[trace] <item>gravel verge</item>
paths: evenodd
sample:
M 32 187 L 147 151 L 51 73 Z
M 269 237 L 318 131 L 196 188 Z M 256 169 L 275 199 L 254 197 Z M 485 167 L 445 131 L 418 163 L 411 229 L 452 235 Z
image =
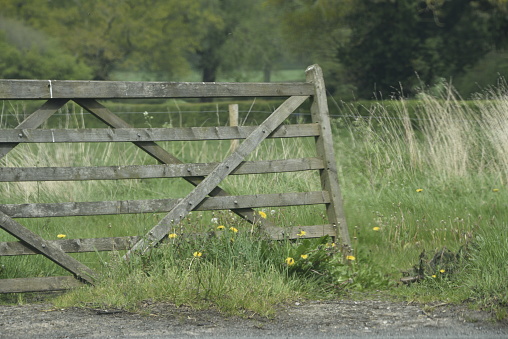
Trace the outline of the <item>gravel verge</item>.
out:
M 253 315 L 244 318 L 236 317 L 227 317 L 214 310 L 200 311 L 163 303 L 145 303 L 143 315 L 119 310 L 110 310 L 87 308 L 56 309 L 51 303 L 36 303 L 23 305 L 5 306 L 0 305 L 0 338 L 139 338 L 224 337 L 311 337 L 315 338 L 342 337 L 450 337 L 459 338 L 463 337 L 508 338 L 508 324 L 504 322 L 494 322 L 488 313 L 477 311 L 473 311 L 464 306 L 456 306 L 445 304 L 422 305 L 380 300 L 301 301 L 288 306 L 281 307 L 276 317 L 271 320 Z

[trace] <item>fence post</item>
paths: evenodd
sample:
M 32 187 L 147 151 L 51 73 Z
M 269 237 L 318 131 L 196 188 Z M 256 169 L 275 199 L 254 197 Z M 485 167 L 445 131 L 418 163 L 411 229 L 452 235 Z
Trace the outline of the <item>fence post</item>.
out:
M 232 126 L 237 127 L 238 125 L 239 117 L 238 104 L 230 104 L 229 107 L 229 116 L 230 126 Z M 229 152 L 231 153 L 235 152 L 238 147 L 239 143 L 239 139 L 234 139 L 230 141 L 232 142 L 231 143 Z

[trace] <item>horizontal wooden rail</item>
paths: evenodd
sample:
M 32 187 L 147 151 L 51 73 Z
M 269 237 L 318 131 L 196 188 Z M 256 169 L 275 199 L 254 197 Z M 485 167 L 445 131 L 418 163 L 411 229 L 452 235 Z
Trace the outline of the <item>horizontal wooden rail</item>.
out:
M 180 199 L 157 199 L 155 200 L 136 200 L 114 201 L 86 202 L 46 203 L 22 204 L 8 204 L 0 205 L 0 211 L 12 218 L 30 218 L 53 217 L 80 216 L 107 215 L 149 213 L 168 212 L 177 204 L 182 200 Z M 293 206 L 325 204 L 330 202 L 329 192 L 323 191 L 311 192 L 284 193 L 228 196 L 207 197 L 195 210 L 199 211 L 204 210 L 225 210 L 251 207 L 252 208 Z
M 138 236 L 127 236 L 125 237 L 97 238 L 78 239 L 50 240 L 46 242 L 59 247 L 64 253 L 80 253 L 110 251 L 122 251 L 127 250 L 141 238 Z M 263 230 L 267 236 L 274 240 L 289 239 L 315 238 L 334 233 L 334 226 L 330 224 L 313 225 L 282 227 L 270 227 Z M 41 254 L 18 240 L 10 242 L 0 242 L 0 256 L 38 255 Z M 209 237 L 212 233 L 189 234 L 183 235 L 184 237 L 201 236 Z M 215 236 L 221 236 L 224 231 L 218 231 L 213 232 Z
M 112 166 L 94 167 L 0 167 L 0 182 L 54 181 L 76 181 L 99 180 L 139 179 L 156 178 L 170 178 L 204 176 L 209 175 L 219 163 L 190 163 L 188 164 L 149 165 Z M 317 158 L 298 158 L 300 159 L 272 160 L 252 162 L 244 162 L 235 170 L 230 174 L 235 175 L 260 174 L 303 171 L 324 169 L 324 165 L 322 160 Z
M 139 240 L 140 236 L 127 236 L 125 237 L 93 238 L 79 239 L 46 240 L 47 242 L 59 247 L 63 251 L 67 253 L 101 252 L 104 251 L 115 251 L 126 250 L 128 249 Z M 31 248 L 26 246 L 22 242 L 16 241 L 18 242 L 0 242 L 0 256 L 32 255 L 39 253 Z
M 125 128 L 113 129 L 109 128 L 87 129 L 0 129 L 0 142 L 15 143 L 69 143 L 92 142 L 127 142 L 150 141 L 191 141 L 245 139 L 257 126 L 224 127 L 212 127 L 166 128 Z M 270 138 L 291 138 L 320 136 L 320 128 L 318 124 L 302 124 L 300 125 L 285 125 L 281 126 L 270 135 Z
M 286 83 L 210 83 L 172 82 L 131 82 L 109 81 L 80 81 L 58 80 L 0 80 L 0 100 L 41 99 L 71 99 L 86 98 L 101 99 L 168 98 L 226 97 L 281 97 L 314 95 L 315 89 L 313 84 L 304 82 Z
M 0 289 L 1 293 L 24 293 L 31 292 L 54 291 L 69 290 L 67 289 L 83 286 L 83 284 L 71 276 L 62 276 L 60 277 L 46 277 L 26 278 L 4 279 L 0 279 Z

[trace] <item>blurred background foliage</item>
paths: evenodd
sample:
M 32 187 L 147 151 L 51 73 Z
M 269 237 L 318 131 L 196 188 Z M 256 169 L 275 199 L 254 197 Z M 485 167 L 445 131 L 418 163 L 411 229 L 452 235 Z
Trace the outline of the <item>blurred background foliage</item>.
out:
M 383 98 L 395 96 L 412 96 L 423 88 L 451 81 L 463 97 L 468 97 L 481 88 L 493 84 L 508 71 L 508 54 L 505 49 L 508 41 L 508 0 L 204 0 L 110 0 L 98 1 L 76 0 L 0 0 L 0 78 L 126 80 L 203 81 L 271 81 L 303 80 L 303 68 L 316 62 L 324 68 L 329 93 L 341 100 Z M 290 70 L 298 70 L 293 77 L 287 75 Z

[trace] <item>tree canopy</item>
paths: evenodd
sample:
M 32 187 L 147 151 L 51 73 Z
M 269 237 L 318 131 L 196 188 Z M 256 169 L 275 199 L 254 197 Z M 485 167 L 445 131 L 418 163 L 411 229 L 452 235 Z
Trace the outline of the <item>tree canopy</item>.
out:
M 115 71 L 138 71 L 155 80 L 181 77 L 192 70 L 199 72 L 203 81 L 216 81 L 219 73 L 237 80 L 248 80 L 245 75 L 252 70 L 263 72 L 265 81 L 270 81 L 272 70 L 318 63 L 324 68 L 328 90 L 340 95 L 370 98 L 381 93 L 385 95 L 401 91 L 410 96 L 421 83 L 431 84 L 443 78 L 457 77 L 479 63 L 489 52 L 503 50 L 508 39 L 508 0 L 227 0 L 110 0 L 98 1 L 76 0 L 0 0 L 0 78 L 110 79 Z

